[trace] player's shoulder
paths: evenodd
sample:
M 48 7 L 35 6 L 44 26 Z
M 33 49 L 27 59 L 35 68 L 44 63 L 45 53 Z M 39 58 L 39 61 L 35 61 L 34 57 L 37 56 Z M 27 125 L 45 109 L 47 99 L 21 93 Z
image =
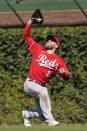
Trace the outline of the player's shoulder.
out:
M 44 49 L 40 44 L 35 41 L 34 40 L 34 45 L 37 49 L 41 50 L 45 50 Z
M 46 50 L 42 47 L 41 53 L 46 54 Z
M 63 59 L 56 54 L 55 53 L 55 57 L 59 62 L 64 63 Z

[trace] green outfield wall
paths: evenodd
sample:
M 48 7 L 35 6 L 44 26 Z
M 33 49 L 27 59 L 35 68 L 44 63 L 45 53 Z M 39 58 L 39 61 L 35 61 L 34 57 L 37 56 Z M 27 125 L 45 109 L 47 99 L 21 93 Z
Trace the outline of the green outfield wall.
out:
M 27 11 L 36 10 L 34 9 L 39 8 L 43 10 L 66 10 L 75 9 L 79 9 L 75 3 L 74 0 L 22 0 L 18 3 L 16 3 L 16 0 L 0 0 L 0 12 L 4 12 L 11 11 L 11 10 L 7 4 L 6 1 L 8 1 L 13 7 L 16 11 Z M 77 1 L 81 6 L 83 9 L 87 9 L 87 0 L 77 0 Z
M 70 80 L 66 82 L 57 76 L 50 80 L 48 85 L 48 89 L 51 101 L 52 107 L 52 112 L 55 119 L 63 123 L 87 123 L 87 27 L 82 26 L 84 27 L 62 27 L 48 28 L 50 27 L 42 28 L 32 28 L 31 31 L 32 38 L 44 47 L 44 45 L 46 41 L 45 39 L 48 34 L 52 34 L 57 37 L 59 38 L 61 45 L 61 50 L 56 53 L 65 61 L 70 73 Z M 24 29 L 19 28 L 15 29 L 0 29 L 0 124 L 19 124 L 23 123 L 23 120 L 21 112 L 25 109 L 36 109 L 34 102 L 34 99 L 33 99 L 26 94 L 23 89 L 24 81 L 26 80 L 31 60 L 31 55 L 27 49 L 27 44 L 24 42 L 23 37 L 23 33 Z M 37 123 L 41 120 L 34 119 L 33 122 Z

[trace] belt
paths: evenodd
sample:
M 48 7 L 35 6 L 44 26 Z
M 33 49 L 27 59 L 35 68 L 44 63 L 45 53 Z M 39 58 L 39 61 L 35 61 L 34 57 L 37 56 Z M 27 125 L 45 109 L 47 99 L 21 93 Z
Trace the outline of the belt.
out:
M 38 82 L 30 78 L 28 78 L 28 81 L 34 82 L 44 87 L 47 87 L 47 83 L 44 83 Z

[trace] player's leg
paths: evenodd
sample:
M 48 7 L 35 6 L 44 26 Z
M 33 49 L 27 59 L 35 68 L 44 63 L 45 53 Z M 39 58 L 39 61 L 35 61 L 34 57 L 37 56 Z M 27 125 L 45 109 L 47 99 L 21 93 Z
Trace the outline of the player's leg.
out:
M 40 102 L 39 98 L 35 98 L 35 102 L 37 107 L 37 110 L 23 110 L 22 115 L 23 113 L 23 116 L 27 119 L 32 118 L 36 118 L 45 119 L 40 106 L 40 104 L 39 100 Z
M 26 93 L 30 94 L 28 95 L 32 95 L 32 96 L 40 99 L 38 103 L 41 103 L 39 104 L 41 109 L 41 110 L 43 114 L 47 121 L 48 120 L 49 121 L 48 119 L 50 119 L 50 122 L 52 120 L 54 119 L 51 113 L 51 106 L 49 97 L 47 87 L 43 87 L 38 84 L 34 82 L 31 82 L 27 79 L 24 85 L 24 89 Z M 34 112 L 32 110 L 31 117 L 33 117 Z M 35 117 L 38 117 L 39 113 L 38 115 Z
M 37 112 L 39 112 L 40 119 L 45 120 L 45 118 L 42 112 L 42 110 L 40 106 L 40 98 L 35 98 L 36 108 L 37 106 Z
M 46 120 L 46 123 L 50 126 L 55 126 L 59 124 L 59 122 L 55 120 L 54 119 L 51 112 L 51 105 L 49 97 L 47 90 L 46 92 L 42 93 L 40 99 L 40 105 L 43 113 Z
M 27 126 L 31 126 L 29 118 L 30 119 L 31 118 L 35 118 L 33 117 L 37 118 L 44 119 L 44 117 L 42 113 L 42 111 L 40 107 L 39 97 L 39 93 L 38 95 L 35 91 L 33 91 L 28 88 L 27 89 L 28 82 L 26 81 L 24 85 L 24 89 L 26 93 L 27 93 L 33 97 L 35 98 L 35 102 L 37 107 L 37 110 L 24 110 L 23 109 L 22 114 L 24 118 L 24 125 Z
M 54 119 L 51 112 L 51 105 L 49 97 L 47 88 L 46 87 L 42 87 L 42 90 L 44 91 L 38 93 L 40 93 L 38 100 L 37 98 L 36 101 L 36 105 L 37 105 L 40 116 L 40 118 L 42 118 L 46 119 L 46 123 L 50 126 L 54 126 L 59 124 L 59 122 L 54 120 Z M 40 88 L 41 88 L 41 87 L 40 86 Z M 45 90 L 43 90 L 43 89 L 44 89 Z M 44 116 L 44 117 L 43 118 L 43 116 Z
M 40 93 L 40 106 L 42 111 L 47 123 L 53 120 L 54 120 L 54 119 L 51 112 L 51 105 L 49 97 L 48 92 L 46 87 L 45 86 L 43 92 Z
M 43 114 L 45 118 L 47 123 L 48 123 L 48 125 L 54 125 L 52 126 L 59 124 L 59 123 L 55 121 L 51 113 L 51 106 L 49 97 L 48 92 L 46 87 L 43 87 L 33 82 L 26 81 L 25 84 L 24 88 L 25 86 L 25 90 L 28 94 L 32 94 L 34 92 L 36 95 L 37 96 L 41 97 L 40 98 L 40 106 Z M 31 117 L 35 116 L 33 117 L 35 117 L 39 116 L 37 117 L 40 117 L 40 114 L 36 112 L 31 111 L 31 114 L 30 112 L 26 112 L 27 115 Z M 49 124 L 50 122 L 52 124 Z M 31 91 L 32 93 L 30 93 Z

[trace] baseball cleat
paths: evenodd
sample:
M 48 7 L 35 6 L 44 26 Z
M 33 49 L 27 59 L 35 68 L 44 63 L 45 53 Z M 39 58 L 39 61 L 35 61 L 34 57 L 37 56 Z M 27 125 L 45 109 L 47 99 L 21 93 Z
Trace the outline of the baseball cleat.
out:
M 29 127 L 27 126 L 31 126 L 30 122 L 28 118 L 25 118 L 25 111 L 23 109 L 22 114 L 23 118 L 24 116 L 24 126 Z
M 31 126 L 30 121 L 28 119 L 24 118 L 24 126 L 28 127 Z
M 60 124 L 59 122 L 54 120 L 54 121 L 49 122 L 48 125 L 49 126 L 56 126 Z

